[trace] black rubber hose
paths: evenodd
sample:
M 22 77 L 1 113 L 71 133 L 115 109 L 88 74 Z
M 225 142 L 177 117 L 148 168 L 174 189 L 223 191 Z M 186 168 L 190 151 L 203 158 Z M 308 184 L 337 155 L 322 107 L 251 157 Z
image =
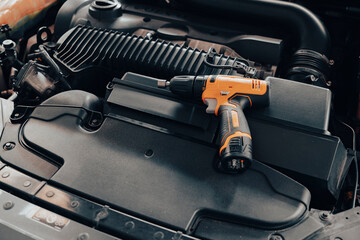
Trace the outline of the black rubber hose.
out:
M 273 0 L 224 0 L 220 1 L 216 0 L 177 0 L 178 3 L 185 5 L 194 11 L 202 12 L 218 18 L 220 15 L 232 16 L 240 22 L 248 21 L 263 24 L 264 26 L 271 27 L 275 25 L 279 26 L 284 29 L 284 33 L 291 33 L 297 41 L 296 44 L 297 50 L 289 60 L 282 67 L 287 71 L 283 71 L 282 77 L 296 81 L 313 84 L 323 87 L 327 87 L 327 79 L 330 72 L 328 58 L 325 56 L 329 54 L 330 42 L 329 35 L 323 23 L 309 10 L 297 4 L 283 1 Z
M 327 56 L 330 43 L 328 32 L 322 22 L 309 10 L 297 4 L 283 1 L 273 0 L 199 0 L 177 0 L 177 2 L 184 4 L 196 11 L 209 12 L 209 11 L 220 14 L 232 15 L 240 21 L 238 22 L 245 22 L 247 17 L 254 21 L 260 22 L 270 27 L 275 24 L 285 28 L 285 29 L 294 33 L 299 40 L 298 45 L 298 49 L 305 49 L 312 50 Z

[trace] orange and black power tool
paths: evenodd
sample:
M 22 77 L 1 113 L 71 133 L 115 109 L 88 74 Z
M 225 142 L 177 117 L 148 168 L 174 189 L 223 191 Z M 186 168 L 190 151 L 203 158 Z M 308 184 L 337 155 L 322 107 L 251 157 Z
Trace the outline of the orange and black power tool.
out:
M 220 127 L 219 131 L 220 143 L 219 157 L 216 163 L 216 167 L 222 171 L 236 173 L 244 171 L 251 165 L 252 159 L 252 139 L 247 121 L 243 112 L 244 108 L 255 106 L 269 106 L 270 85 L 268 81 L 245 78 L 235 76 L 217 75 L 204 75 L 202 76 L 176 76 L 169 81 L 163 80 L 158 80 L 158 87 L 169 87 L 174 94 L 188 98 L 200 99 L 208 106 L 205 112 L 214 114 L 220 117 Z

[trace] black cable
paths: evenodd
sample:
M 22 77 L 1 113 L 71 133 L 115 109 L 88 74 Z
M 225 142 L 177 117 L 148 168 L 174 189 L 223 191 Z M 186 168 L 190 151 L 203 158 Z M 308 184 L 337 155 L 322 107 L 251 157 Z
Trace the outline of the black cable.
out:
M 359 176 L 358 169 L 357 157 L 356 148 L 356 139 L 355 132 L 352 127 L 345 123 L 341 121 L 340 121 L 343 125 L 347 126 L 352 132 L 353 136 L 353 147 L 352 147 L 354 154 L 354 158 L 352 158 L 356 161 L 354 161 L 356 173 L 355 177 L 356 179 L 354 191 L 353 196 L 353 200 L 352 207 L 353 209 L 356 205 L 357 192 L 358 186 L 358 180 Z
M 213 68 L 229 69 L 231 69 L 234 67 L 231 65 L 219 65 L 213 64 L 208 62 L 207 59 L 203 59 L 205 60 L 203 61 L 205 65 L 206 65 Z
M 216 50 L 212 47 L 208 50 L 203 62 L 206 66 L 217 69 L 233 69 L 244 74 L 249 74 L 252 76 L 250 77 L 255 77 L 256 73 L 257 73 L 256 68 L 251 67 L 249 61 L 248 61 L 244 58 L 240 56 L 235 58 L 232 64 L 231 65 L 221 64 L 220 65 L 213 63 L 209 62 L 208 58 L 211 61 L 215 61 Z
M 64 75 L 59 67 L 55 62 L 50 56 L 48 52 L 46 50 L 43 45 L 40 45 L 39 48 L 40 52 L 39 52 L 43 58 L 43 59 L 54 71 L 60 81 L 66 89 L 67 90 L 71 90 L 71 86 L 69 84 L 65 79 Z
M 213 64 L 209 62 L 208 61 L 205 57 L 204 62 L 204 64 L 208 66 L 213 68 L 230 69 L 235 68 L 233 69 L 239 68 L 239 67 L 232 65 L 221 65 Z M 245 60 L 235 59 L 235 61 L 236 61 L 240 64 L 245 68 L 250 67 L 249 63 Z

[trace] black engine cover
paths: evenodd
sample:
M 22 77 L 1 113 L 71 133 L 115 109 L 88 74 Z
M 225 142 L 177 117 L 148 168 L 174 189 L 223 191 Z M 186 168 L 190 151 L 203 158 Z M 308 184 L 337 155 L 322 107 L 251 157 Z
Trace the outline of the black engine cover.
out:
M 211 164 L 217 155 L 217 147 L 176 136 L 161 128 L 125 117 L 111 111 L 107 113 L 100 128 L 94 131 L 85 130 L 84 126 L 88 119 L 89 113 L 99 106 L 95 96 L 79 91 L 67 91 L 51 98 L 35 109 L 27 121 L 22 124 L 9 124 L 3 133 L 2 142 L 11 141 L 15 143 L 15 148 L 10 151 L 2 150 L 1 156 L 4 161 L 43 178 L 49 179 L 49 183 L 86 197 L 91 200 L 104 203 L 134 215 L 180 229 L 189 231 L 200 217 L 224 220 L 261 228 L 277 229 L 292 225 L 300 221 L 306 214 L 309 207 L 310 193 L 306 188 L 286 176 L 259 162 L 255 162 L 249 170 L 240 175 L 229 175 L 217 172 Z M 48 171 L 49 161 L 57 167 L 55 171 Z M 18 153 L 22 153 L 21 162 L 19 158 Z M 21 143 L 17 140 L 20 135 Z
M 16 146 L 9 151 L 1 150 L 1 159 L 5 162 L 76 194 L 146 219 L 189 231 L 201 216 L 262 228 L 277 229 L 292 225 L 301 220 L 309 208 L 310 194 L 305 187 L 273 169 L 257 161 L 244 174 L 230 175 L 217 172 L 212 165 L 217 155 L 217 137 L 218 119 L 205 113 L 205 107 L 202 103 L 185 101 L 176 97 L 167 91 L 156 87 L 156 79 L 128 72 L 122 79 L 115 79 L 105 102 L 100 101 L 95 95 L 81 91 L 68 91 L 56 95 L 34 109 L 30 116 L 17 123 L 6 124 L 0 144 L 12 141 Z M 268 78 L 272 87 L 270 107 L 262 109 L 254 109 L 246 113 L 254 141 L 254 158 L 276 167 L 300 181 L 324 198 L 331 194 L 336 198 L 349 165 L 346 150 L 340 140 L 327 132 L 330 92 L 326 89 L 275 78 Z M 97 129 L 87 130 L 88 121 L 99 112 L 103 112 L 103 122 Z

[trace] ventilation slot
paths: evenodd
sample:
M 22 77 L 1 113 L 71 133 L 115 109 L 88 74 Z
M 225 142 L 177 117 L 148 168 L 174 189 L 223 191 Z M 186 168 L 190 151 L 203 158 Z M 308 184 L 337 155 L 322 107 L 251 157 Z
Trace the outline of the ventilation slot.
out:
M 204 62 L 206 51 L 195 49 L 181 45 L 159 40 L 153 40 L 133 35 L 107 30 L 78 25 L 67 33 L 65 40 L 60 44 L 54 56 L 63 65 L 72 72 L 78 72 L 90 67 L 101 67 L 116 73 L 121 73 L 124 71 L 132 71 L 156 77 L 169 77 L 186 74 L 193 75 L 221 74 L 224 75 L 237 75 L 237 73 L 231 69 L 219 69 L 206 66 Z M 214 65 L 232 65 L 236 58 L 232 58 L 221 54 L 216 54 L 213 61 Z

